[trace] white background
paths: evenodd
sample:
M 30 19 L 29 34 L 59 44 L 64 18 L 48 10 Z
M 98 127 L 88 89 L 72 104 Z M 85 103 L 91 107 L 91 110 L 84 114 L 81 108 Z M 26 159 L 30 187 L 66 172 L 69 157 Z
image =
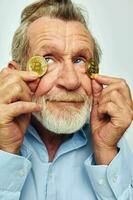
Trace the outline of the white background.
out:
M 103 54 L 101 63 L 100 67 L 101 71 L 101 74 L 104 74 L 112 76 L 122 77 L 126 79 L 133 93 L 133 80 L 132 82 L 133 74 L 133 0 L 101 0 L 103 1 L 97 0 L 73 0 L 73 2 L 80 4 L 84 8 L 88 10 L 89 16 L 89 26 L 92 32 L 97 39 L 102 49 Z M 11 60 L 11 55 L 10 51 L 13 34 L 17 27 L 19 23 L 20 19 L 20 14 L 23 8 L 30 3 L 35 1 L 33 0 L 0 0 L 0 68 L 6 66 L 8 61 Z M 133 150 L 133 125 L 127 130 L 126 136 L 131 147 Z

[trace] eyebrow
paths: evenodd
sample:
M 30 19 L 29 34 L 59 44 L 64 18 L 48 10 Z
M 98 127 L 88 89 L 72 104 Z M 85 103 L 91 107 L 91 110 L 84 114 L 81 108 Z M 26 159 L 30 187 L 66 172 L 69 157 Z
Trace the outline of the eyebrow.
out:
M 90 57 L 91 56 L 92 58 L 93 54 L 92 56 L 93 52 L 92 54 L 89 48 L 82 48 L 80 49 L 79 49 L 75 52 L 73 53 L 77 55 L 79 54 L 83 54 L 84 56 L 84 54 Z
M 92 56 L 93 52 L 92 53 L 88 47 L 83 47 L 81 48 L 80 48 L 72 52 L 72 56 L 79 55 L 80 54 L 84 54 L 88 56 L 88 57 L 92 57 L 93 55 Z M 60 50 L 57 46 L 55 46 L 46 44 L 42 46 L 41 49 L 42 50 L 47 51 L 45 52 L 51 51 L 56 53 L 61 51 Z M 61 53 L 63 54 L 62 51 Z
M 51 45 L 46 44 L 42 46 L 41 49 L 42 50 L 46 51 L 50 50 L 54 51 L 58 51 L 60 50 L 56 47 L 52 45 Z

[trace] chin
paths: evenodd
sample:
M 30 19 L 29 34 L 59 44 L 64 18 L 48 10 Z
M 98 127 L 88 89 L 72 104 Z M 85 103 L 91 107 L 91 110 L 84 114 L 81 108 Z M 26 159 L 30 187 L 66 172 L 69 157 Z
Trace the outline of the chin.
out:
M 90 107 L 87 103 L 83 103 L 85 104 L 81 106 L 80 109 L 74 106 L 69 106 L 59 107 L 54 109 L 54 106 L 45 106 L 45 108 L 39 113 L 33 113 L 33 114 L 37 119 L 46 129 L 55 134 L 72 134 L 80 129 L 81 129 L 88 119 L 90 114 Z

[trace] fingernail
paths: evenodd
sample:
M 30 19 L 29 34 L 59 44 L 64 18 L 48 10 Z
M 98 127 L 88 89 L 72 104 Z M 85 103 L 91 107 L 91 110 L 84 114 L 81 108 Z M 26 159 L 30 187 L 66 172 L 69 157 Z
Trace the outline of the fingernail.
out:
M 42 106 L 38 105 L 40 104 L 35 104 L 35 112 L 40 112 L 42 110 Z
M 34 78 L 38 78 L 38 74 L 35 72 L 30 72 L 30 75 Z
M 93 77 L 93 79 L 96 79 L 98 76 L 98 74 L 94 74 Z
M 41 111 L 42 109 L 42 105 L 38 104 L 38 107 Z

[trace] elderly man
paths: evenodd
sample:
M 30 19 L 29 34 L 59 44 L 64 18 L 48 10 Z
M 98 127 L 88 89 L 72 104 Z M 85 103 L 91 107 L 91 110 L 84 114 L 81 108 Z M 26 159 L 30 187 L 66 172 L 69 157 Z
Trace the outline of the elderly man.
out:
M 74 6 L 70 0 L 58 1 L 60 0 L 45 0 L 34 3 L 25 8 L 21 17 L 21 23 L 14 36 L 12 47 L 12 53 L 13 61 L 9 62 L 8 67 L 4 69 L 0 72 L 0 200 L 7 200 L 100 200 L 120 200 L 133 199 L 133 190 L 132 186 L 133 174 L 133 156 L 123 136 L 126 130 L 131 124 L 133 117 L 133 104 L 129 88 L 123 79 L 99 75 L 94 76 L 91 80 L 86 71 L 86 67 L 92 57 L 99 65 L 99 50 L 93 37 L 88 29 L 80 8 Z M 27 61 L 34 56 L 43 56 L 49 66 L 46 74 L 40 78 L 35 72 L 29 72 L 27 68 Z

